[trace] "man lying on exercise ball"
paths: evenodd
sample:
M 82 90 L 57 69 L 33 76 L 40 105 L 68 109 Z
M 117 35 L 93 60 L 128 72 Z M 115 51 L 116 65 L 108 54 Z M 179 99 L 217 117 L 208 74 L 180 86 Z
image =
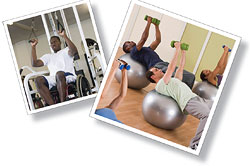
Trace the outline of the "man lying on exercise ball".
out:
M 148 16 L 147 19 L 147 23 L 143 33 L 140 40 L 137 44 L 135 42 L 131 41 L 126 41 L 123 45 L 123 51 L 126 53 L 130 53 L 131 57 L 131 58 L 145 66 L 147 70 L 153 67 L 160 69 L 164 72 L 166 71 L 169 63 L 168 62 L 164 62 L 155 51 L 156 47 L 157 48 L 161 41 L 161 34 L 159 28 L 159 24 L 158 24 L 154 22 L 156 33 L 156 37 L 155 41 L 152 42 L 149 47 L 143 47 L 145 43 L 148 38 L 150 26 L 152 22 L 152 17 Z M 195 80 L 195 76 L 191 73 L 184 70 L 183 75 L 183 82 L 185 82 L 191 89 L 193 85 Z M 175 71 L 172 75 L 174 76 Z
M 208 100 L 200 97 L 193 93 L 187 85 L 182 82 L 183 76 L 183 71 L 186 59 L 185 54 L 186 54 L 184 50 L 181 51 L 182 57 L 181 55 L 180 64 L 175 74 L 174 78 L 171 76 L 175 70 L 180 50 L 180 43 L 176 41 L 175 45 L 176 51 L 174 56 L 168 67 L 168 68 L 165 74 L 159 69 L 152 68 L 147 72 L 147 76 L 148 80 L 152 82 L 157 84 L 155 90 L 160 94 L 172 97 L 177 103 L 183 112 L 183 113 L 187 113 L 199 119 L 200 121 L 199 125 L 196 131 L 195 137 L 191 141 L 189 147 L 193 149 L 197 148 L 204 128 L 212 106 L 213 102 L 212 100 Z
M 223 74 L 225 70 L 227 64 L 229 53 L 232 50 L 227 47 L 228 46 L 224 46 L 223 45 L 224 51 L 217 65 L 213 71 L 206 69 L 201 71 L 200 77 L 202 81 L 207 81 L 213 85 L 217 87 L 219 87 L 220 84 L 223 77 Z
M 38 45 L 38 40 L 35 39 L 31 40 L 32 52 L 32 66 L 34 67 L 38 67 L 47 66 L 49 70 L 50 74 L 49 76 L 38 76 L 35 80 L 36 86 L 38 91 L 42 97 L 45 101 L 47 105 L 50 105 L 55 104 L 50 93 L 49 88 L 50 90 L 53 86 L 57 86 L 57 89 L 59 93 L 60 102 L 62 102 L 66 100 L 66 87 L 68 83 L 73 82 L 75 81 L 77 77 L 75 73 L 73 59 L 77 52 L 77 48 L 76 47 L 73 43 L 67 36 L 64 30 L 62 32 L 58 32 L 59 35 L 64 38 L 66 43 L 67 43 L 68 47 L 61 49 L 61 42 L 59 37 L 57 36 L 52 36 L 50 39 L 50 45 L 54 53 L 49 53 L 44 55 L 39 59 L 37 59 L 36 48 L 37 43 Z

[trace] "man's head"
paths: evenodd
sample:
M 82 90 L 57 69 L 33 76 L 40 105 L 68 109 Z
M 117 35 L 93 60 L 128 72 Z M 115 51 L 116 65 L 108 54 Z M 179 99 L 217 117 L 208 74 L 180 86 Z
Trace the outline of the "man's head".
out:
M 164 74 L 161 69 L 160 69 L 153 67 L 149 69 L 146 73 L 146 78 L 152 83 L 157 83 L 164 75 Z
M 61 42 L 59 37 L 57 36 L 52 36 L 50 39 L 50 45 L 53 50 L 55 53 L 61 50 Z
M 132 41 L 126 41 L 123 45 L 123 51 L 126 53 L 130 53 L 131 49 L 136 45 L 136 43 Z
M 208 77 L 211 72 L 210 70 L 202 70 L 200 76 L 201 80 L 203 81 L 207 80 Z

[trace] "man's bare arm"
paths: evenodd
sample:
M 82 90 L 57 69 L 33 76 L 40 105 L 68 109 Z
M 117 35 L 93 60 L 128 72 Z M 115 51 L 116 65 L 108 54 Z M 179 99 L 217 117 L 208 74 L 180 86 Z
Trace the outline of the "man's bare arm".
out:
M 161 33 L 159 29 L 159 25 L 155 24 L 153 25 L 155 25 L 156 35 L 156 40 L 151 43 L 150 47 L 153 51 L 154 50 L 157 48 L 161 41 Z
M 120 92 L 118 96 L 109 104 L 108 108 L 112 109 L 114 111 L 118 108 L 126 96 L 128 87 L 127 71 L 126 69 L 122 69 L 122 78 L 120 88 Z
M 66 43 L 67 43 L 69 50 L 69 52 L 68 52 L 70 56 L 73 56 L 78 52 L 76 47 L 72 41 L 68 38 L 65 32 L 65 30 L 61 31 L 63 32 L 58 32 L 59 35 L 64 38 Z
M 211 83 L 215 85 L 216 85 L 216 76 L 217 74 L 221 74 L 221 76 L 224 72 L 225 68 L 227 64 L 228 56 L 228 51 L 229 49 L 226 45 L 224 48 L 224 51 L 218 63 L 217 64 L 217 65 L 210 75 L 208 76 L 207 80 Z
M 179 52 L 180 52 L 180 44 L 179 42 L 175 42 L 175 45 L 176 51 L 172 60 L 168 66 L 168 68 L 165 74 L 164 73 L 163 79 L 165 84 L 169 84 L 168 83 L 170 80 L 172 75 L 175 70 L 177 64 Z
M 111 84 L 113 80 L 118 69 L 120 63 L 116 60 L 114 60 L 114 61 L 111 68 L 108 79 L 107 80 L 102 93 L 101 98 L 107 97 L 108 92 L 109 94 Z
M 147 24 L 142 35 L 140 40 L 137 44 L 136 47 L 139 52 L 145 43 L 148 37 L 149 33 L 150 26 L 152 19 L 153 18 L 148 16 L 147 20 Z
M 32 48 L 31 53 L 32 54 L 31 59 L 31 63 L 33 67 L 40 67 L 44 66 L 43 61 L 39 59 L 37 59 L 36 50 L 36 46 L 38 43 L 39 42 L 35 39 L 33 39 L 32 41 L 31 39 L 31 44 Z

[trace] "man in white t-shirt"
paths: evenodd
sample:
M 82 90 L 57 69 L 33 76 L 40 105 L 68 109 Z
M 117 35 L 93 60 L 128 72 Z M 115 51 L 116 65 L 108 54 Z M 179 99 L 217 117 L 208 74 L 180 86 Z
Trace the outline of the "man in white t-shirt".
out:
M 37 89 L 40 94 L 44 99 L 46 103 L 46 104 L 50 105 L 55 104 L 53 100 L 49 90 L 54 86 L 56 86 L 59 93 L 60 102 L 62 102 L 66 100 L 66 87 L 68 83 L 73 82 L 75 81 L 77 76 L 76 76 L 74 68 L 74 62 L 73 64 L 74 55 L 77 54 L 77 49 L 75 45 L 73 43 L 67 36 L 64 30 L 63 32 L 58 32 L 59 35 L 64 38 L 66 43 L 67 43 L 68 47 L 61 49 L 61 42 L 59 37 L 57 36 L 52 36 L 50 40 L 50 45 L 54 53 L 51 53 L 43 55 L 40 59 L 37 59 L 36 50 L 36 46 L 39 42 L 35 39 L 34 38 L 31 42 L 32 50 L 32 66 L 35 67 L 47 66 L 50 72 L 50 76 L 38 76 L 35 80 L 36 85 Z
M 182 56 L 181 57 L 179 66 L 175 74 L 174 78 L 171 77 L 175 70 L 178 59 L 178 57 L 180 50 L 180 43 L 176 41 L 175 45 L 176 51 L 173 58 L 168 67 L 168 68 L 165 74 L 159 69 L 153 67 L 147 71 L 146 76 L 149 81 L 157 84 L 155 90 L 160 94 L 172 97 L 177 103 L 181 109 L 184 114 L 189 114 L 195 117 L 200 120 L 200 122 L 195 135 L 191 141 L 189 147 L 196 150 L 197 148 L 202 134 L 213 103 L 213 101 L 202 98 L 193 93 L 189 87 L 182 81 L 183 77 L 183 72 L 186 59 L 185 55 L 186 53 L 183 49 L 181 52 Z

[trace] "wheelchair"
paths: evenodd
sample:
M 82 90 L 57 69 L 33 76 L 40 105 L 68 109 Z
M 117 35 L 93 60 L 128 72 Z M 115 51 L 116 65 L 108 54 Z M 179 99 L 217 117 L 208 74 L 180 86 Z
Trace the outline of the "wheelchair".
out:
M 33 70 L 29 67 L 27 66 L 23 66 L 20 70 L 20 75 L 21 75 L 24 69 L 28 69 L 31 73 L 27 74 L 26 76 L 22 76 L 22 80 L 26 97 L 27 97 L 29 107 L 31 111 L 37 109 L 47 106 L 47 105 L 40 95 L 36 89 L 35 81 L 34 81 L 37 76 L 46 75 L 50 74 L 49 73 L 48 71 L 37 72 Z M 66 91 L 66 100 L 70 100 L 85 96 L 91 95 L 92 93 L 92 89 L 91 91 L 90 85 L 86 77 L 82 74 L 77 74 L 77 78 L 75 82 L 70 82 L 72 83 L 67 84 Z M 60 102 L 59 95 L 56 85 L 50 89 L 50 92 L 55 104 Z
M 69 100 L 75 99 L 79 97 L 87 96 L 91 94 L 92 94 L 88 80 L 81 74 L 79 74 L 75 82 L 70 82 L 66 87 L 66 101 Z M 60 103 L 59 94 L 59 93 L 56 86 L 53 86 L 50 90 L 51 95 L 54 101 L 54 103 Z

